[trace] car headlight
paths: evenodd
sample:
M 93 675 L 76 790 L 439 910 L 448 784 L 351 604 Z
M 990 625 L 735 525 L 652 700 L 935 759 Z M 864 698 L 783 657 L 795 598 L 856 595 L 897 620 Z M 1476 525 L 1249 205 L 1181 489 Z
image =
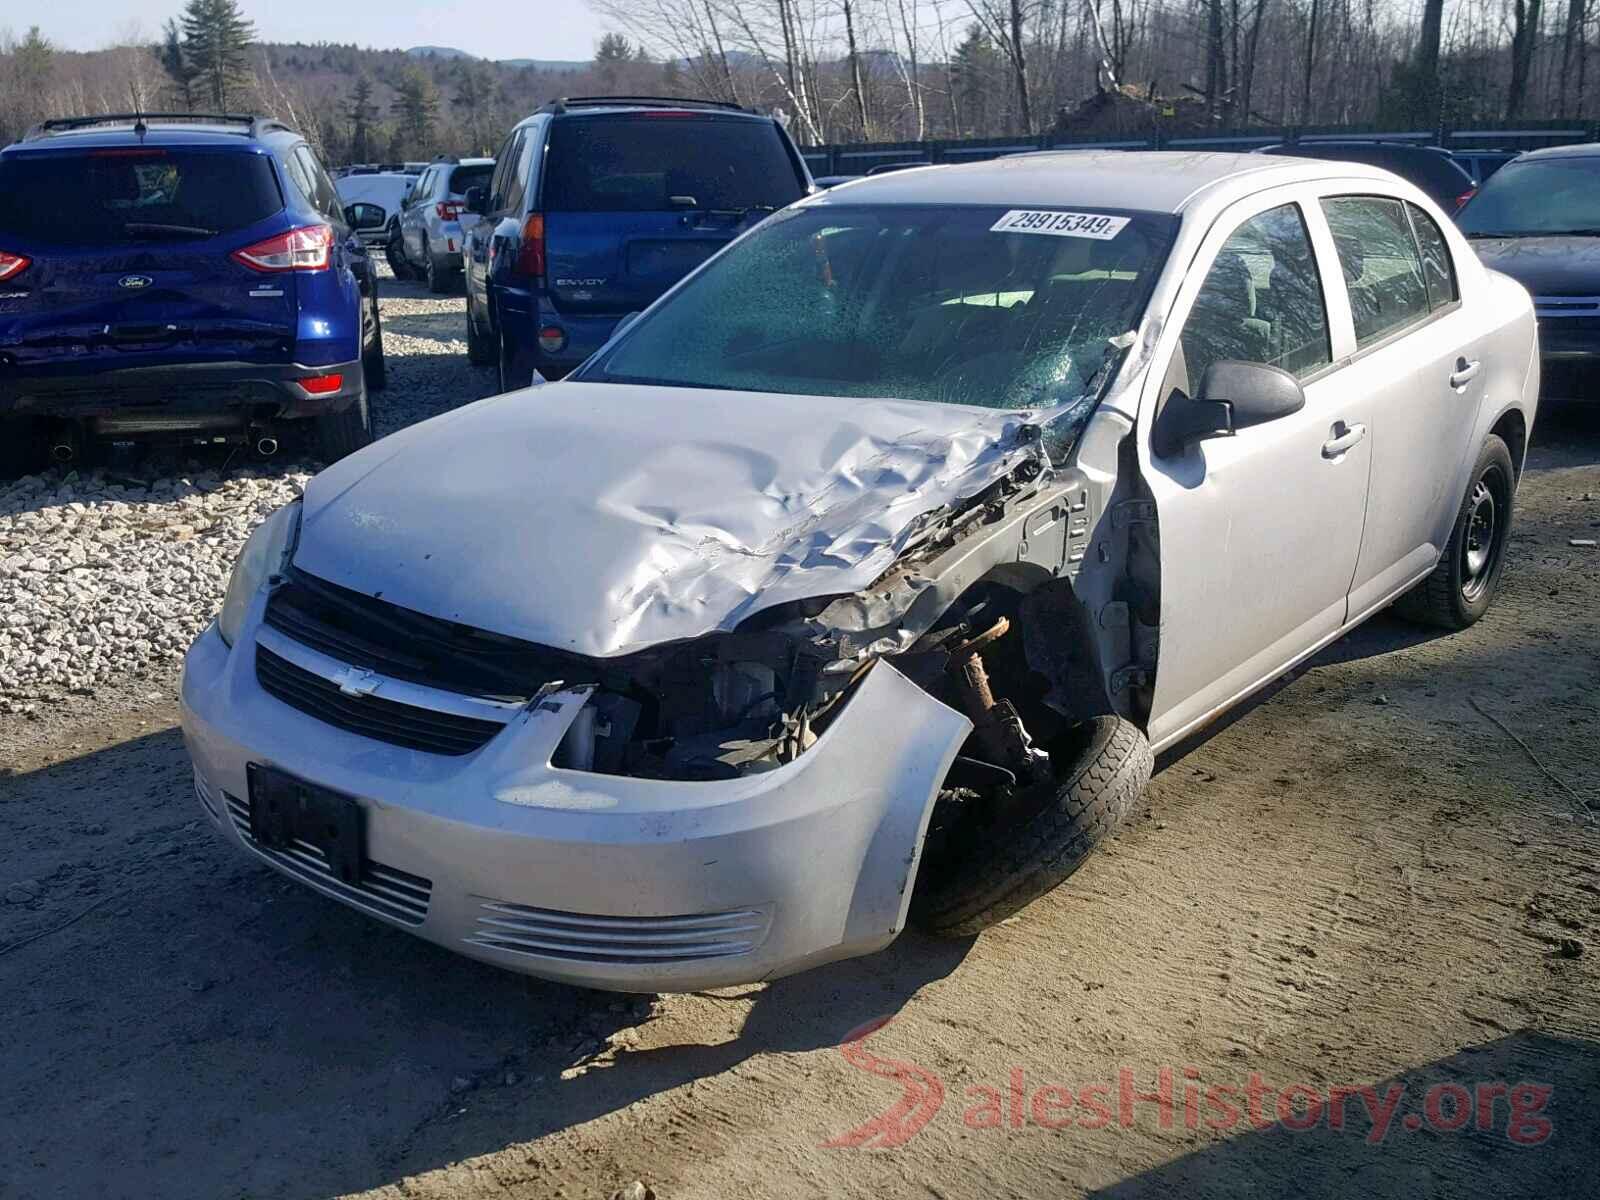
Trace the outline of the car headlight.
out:
M 273 512 L 249 536 L 233 568 L 223 605 L 217 619 L 219 634 L 230 647 L 234 644 L 252 599 L 267 579 L 283 569 L 296 541 L 300 522 L 301 505 L 298 500 Z

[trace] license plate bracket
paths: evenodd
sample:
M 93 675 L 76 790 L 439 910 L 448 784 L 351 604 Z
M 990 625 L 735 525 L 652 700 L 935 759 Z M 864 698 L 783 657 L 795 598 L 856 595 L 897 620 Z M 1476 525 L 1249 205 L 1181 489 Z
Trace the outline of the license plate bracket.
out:
M 252 763 L 247 766 L 250 828 L 253 838 L 261 847 L 283 851 L 297 849 L 297 842 L 308 843 L 321 851 L 334 875 L 349 886 L 360 882 L 365 858 L 365 833 L 364 810 L 353 798 L 301 780 L 274 768 Z

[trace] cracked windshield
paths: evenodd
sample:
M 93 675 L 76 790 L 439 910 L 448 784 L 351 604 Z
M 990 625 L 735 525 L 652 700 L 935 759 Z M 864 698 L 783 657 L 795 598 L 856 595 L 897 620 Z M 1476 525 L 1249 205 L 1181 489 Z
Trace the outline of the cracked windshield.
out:
M 1007 409 L 1050 407 L 1100 390 L 1114 370 L 1164 260 L 1175 224 L 1170 217 L 1121 211 L 1023 210 L 994 207 L 829 206 L 800 209 L 775 218 L 717 259 L 586 372 L 585 379 L 802 394 L 902 399 Z

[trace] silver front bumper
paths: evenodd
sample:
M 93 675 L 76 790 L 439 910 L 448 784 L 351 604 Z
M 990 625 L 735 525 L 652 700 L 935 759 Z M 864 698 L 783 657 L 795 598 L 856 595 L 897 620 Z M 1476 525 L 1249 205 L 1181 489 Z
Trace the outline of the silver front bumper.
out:
M 756 981 L 883 948 L 903 927 L 932 801 L 971 724 L 881 661 L 867 674 L 837 721 L 798 760 L 770 772 L 710 783 L 645 780 L 553 768 L 550 758 L 583 701 L 569 694 L 523 710 L 479 750 L 457 758 L 405 749 L 336 728 L 272 698 L 255 681 L 255 637 L 262 609 L 260 597 L 236 647 L 230 651 L 213 627 L 188 652 L 182 689 L 183 725 L 202 804 L 224 838 L 315 889 L 455 951 L 524 973 L 589 987 L 643 991 L 680 991 Z M 357 799 L 366 810 L 367 867 L 355 885 L 340 882 L 312 846 L 283 852 L 257 847 L 248 834 L 246 764 L 267 764 Z

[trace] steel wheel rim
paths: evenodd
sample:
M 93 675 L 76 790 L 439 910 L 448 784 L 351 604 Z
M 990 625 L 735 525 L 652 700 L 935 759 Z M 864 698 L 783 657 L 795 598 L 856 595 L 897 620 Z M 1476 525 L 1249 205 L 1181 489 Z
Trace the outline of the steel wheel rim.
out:
M 1486 589 L 1492 577 L 1500 531 L 1500 506 L 1490 482 L 1490 474 L 1486 473 L 1475 484 L 1468 502 L 1468 520 L 1462 547 L 1462 594 L 1469 602 L 1478 599 Z

